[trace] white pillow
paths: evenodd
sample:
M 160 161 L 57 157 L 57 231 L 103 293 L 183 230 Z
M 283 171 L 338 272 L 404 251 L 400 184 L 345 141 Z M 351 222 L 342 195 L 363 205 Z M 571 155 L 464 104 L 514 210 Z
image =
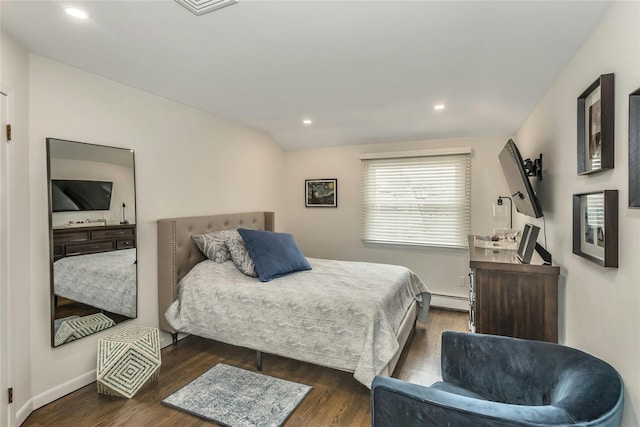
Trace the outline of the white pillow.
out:
M 248 249 L 245 243 L 237 230 L 233 230 L 233 232 L 226 234 L 225 243 L 229 251 L 231 259 L 238 270 L 244 274 L 253 277 L 258 277 L 256 270 Z
M 233 236 L 233 233 L 238 234 L 236 230 L 218 230 L 207 233 L 191 236 L 194 243 L 205 256 L 211 260 L 220 263 L 226 262 L 231 259 L 231 255 L 225 241 L 228 236 Z

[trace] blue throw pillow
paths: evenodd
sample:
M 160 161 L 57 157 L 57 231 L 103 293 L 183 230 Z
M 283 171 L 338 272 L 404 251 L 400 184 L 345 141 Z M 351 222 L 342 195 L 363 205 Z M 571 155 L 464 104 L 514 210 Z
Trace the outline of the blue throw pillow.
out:
M 266 282 L 278 277 L 297 271 L 310 270 L 311 267 L 307 260 L 297 246 L 291 234 L 239 228 L 238 230 L 247 247 L 259 278 L 262 282 Z

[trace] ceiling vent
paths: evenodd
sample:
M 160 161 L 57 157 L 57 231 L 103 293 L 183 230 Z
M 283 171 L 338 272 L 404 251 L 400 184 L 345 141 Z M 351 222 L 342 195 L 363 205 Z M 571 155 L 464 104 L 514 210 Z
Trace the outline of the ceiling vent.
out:
M 174 0 L 183 6 L 196 15 L 201 15 L 237 3 L 237 0 Z

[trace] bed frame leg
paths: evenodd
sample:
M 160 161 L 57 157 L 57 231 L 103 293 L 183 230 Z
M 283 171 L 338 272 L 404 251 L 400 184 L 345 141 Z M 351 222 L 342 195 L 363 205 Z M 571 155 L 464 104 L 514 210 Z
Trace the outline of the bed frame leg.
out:
M 178 333 L 176 332 L 171 334 L 172 338 L 172 344 L 175 346 L 177 346 L 178 342 Z
M 262 354 L 260 351 L 256 351 L 256 368 L 258 371 L 262 371 Z

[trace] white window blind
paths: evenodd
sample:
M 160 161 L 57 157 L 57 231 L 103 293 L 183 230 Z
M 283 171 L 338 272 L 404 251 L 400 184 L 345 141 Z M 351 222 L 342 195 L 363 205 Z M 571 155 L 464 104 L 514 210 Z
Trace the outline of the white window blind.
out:
M 470 228 L 471 206 L 471 186 L 470 181 L 471 161 L 469 154 L 425 155 L 407 157 L 362 159 L 363 184 L 362 217 L 362 239 L 367 242 L 432 246 L 457 247 L 466 247 Z

